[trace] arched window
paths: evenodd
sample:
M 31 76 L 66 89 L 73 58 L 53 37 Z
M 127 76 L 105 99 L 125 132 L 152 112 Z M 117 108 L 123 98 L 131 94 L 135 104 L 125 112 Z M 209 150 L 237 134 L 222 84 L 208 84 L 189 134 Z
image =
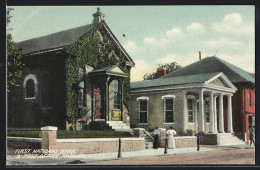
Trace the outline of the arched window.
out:
M 24 85 L 25 93 L 25 99 L 35 99 L 37 94 L 37 80 L 35 75 L 31 74 L 30 74 L 25 77 L 23 85 Z
M 29 79 L 28 81 L 27 79 L 26 86 L 26 98 L 30 98 L 35 97 L 35 85 L 33 79 Z

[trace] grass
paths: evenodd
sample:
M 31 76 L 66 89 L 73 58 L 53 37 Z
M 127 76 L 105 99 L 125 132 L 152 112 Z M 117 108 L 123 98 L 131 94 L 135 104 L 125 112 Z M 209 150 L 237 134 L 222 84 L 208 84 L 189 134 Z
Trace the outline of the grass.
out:
M 126 132 L 105 131 L 69 131 L 63 130 L 65 131 L 57 131 L 57 137 L 58 139 L 77 138 L 110 138 L 127 137 L 132 137 L 132 135 L 130 133 Z M 41 131 L 9 131 L 8 134 L 8 136 L 15 137 L 22 137 L 37 138 L 41 138 Z

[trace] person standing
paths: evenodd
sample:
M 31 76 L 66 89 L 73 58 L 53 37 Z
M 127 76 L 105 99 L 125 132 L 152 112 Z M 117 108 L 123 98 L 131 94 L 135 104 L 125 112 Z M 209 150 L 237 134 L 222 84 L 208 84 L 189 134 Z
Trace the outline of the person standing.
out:
M 252 143 L 253 143 L 255 147 L 255 135 L 254 131 L 252 127 L 250 127 L 249 131 L 250 135 L 249 133 L 250 147 Z
M 158 149 L 159 145 L 159 140 L 160 132 L 158 128 L 158 127 L 157 125 L 153 132 L 154 138 L 153 147 L 154 149 Z
M 168 140 L 168 149 L 174 149 L 175 147 L 174 135 L 176 135 L 177 134 L 175 130 L 174 131 L 173 126 L 171 126 L 170 129 L 167 130 L 166 133 Z

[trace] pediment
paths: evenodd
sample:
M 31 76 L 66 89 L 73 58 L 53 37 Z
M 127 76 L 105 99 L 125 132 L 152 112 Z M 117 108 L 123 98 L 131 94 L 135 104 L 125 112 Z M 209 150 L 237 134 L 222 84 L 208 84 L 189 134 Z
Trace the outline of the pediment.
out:
M 116 67 L 111 69 L 110 72 L 119 73 L 124 74 L 124 73 L 118 66 Z
M 228 83 L 226 83 L 220 78 L 216 78 L 218 79 L 215 79 L 208 84 L 210 84 L 218 86 L 230 88 L 227 84 Z
M 220 88 L 224 88 L 228 89 L 237 90 L 237 89 L 229 79 L 228 79 L 222 72 L 218 74 L 207 81 L 205 83 L 211 86 Z

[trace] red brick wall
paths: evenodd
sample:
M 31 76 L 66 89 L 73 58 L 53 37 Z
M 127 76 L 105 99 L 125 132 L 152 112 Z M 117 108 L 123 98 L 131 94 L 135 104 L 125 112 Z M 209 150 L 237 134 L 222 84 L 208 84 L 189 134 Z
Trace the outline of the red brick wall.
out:
M 255 91 L 250 89 L 245 89 L 245 111 L 249 113 L 255 113 L 255 100 L 254 102 Z M 249 105 L 249 93 L 251 93 L 251 108 Z

